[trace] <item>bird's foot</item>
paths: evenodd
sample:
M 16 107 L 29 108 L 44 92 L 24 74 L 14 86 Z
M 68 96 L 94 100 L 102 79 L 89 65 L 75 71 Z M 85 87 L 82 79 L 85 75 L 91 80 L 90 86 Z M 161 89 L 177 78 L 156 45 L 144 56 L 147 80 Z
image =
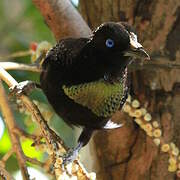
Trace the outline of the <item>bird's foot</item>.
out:
M 10 90 L 10 97 L 16 95 L 18 96 L 22 94 L 29 94 L 36 86 L 34 82 L 30 81 L 26 80 L 28 81 L 23 81 L 14 86 L 9 88 Z
M 79 151 L 76 147 L 75 149 L 70 149 L 63 157 L 63 161 L 62 165 L 63 167 L 68 164 L 73 162 L 78 156 Z

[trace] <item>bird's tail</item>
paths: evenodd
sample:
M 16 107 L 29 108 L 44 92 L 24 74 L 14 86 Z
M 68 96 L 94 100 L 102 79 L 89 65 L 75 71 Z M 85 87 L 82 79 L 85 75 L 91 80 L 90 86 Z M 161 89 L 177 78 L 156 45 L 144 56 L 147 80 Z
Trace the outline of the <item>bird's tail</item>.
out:
M 118 124 L 111 121 L 111 119 L 107 121 L 107 122 L 103 127 L 103 129 L 108 129 L 106 130 L 111 129 L 115 129 L 119 128 L 123 126 L 123 124 Z

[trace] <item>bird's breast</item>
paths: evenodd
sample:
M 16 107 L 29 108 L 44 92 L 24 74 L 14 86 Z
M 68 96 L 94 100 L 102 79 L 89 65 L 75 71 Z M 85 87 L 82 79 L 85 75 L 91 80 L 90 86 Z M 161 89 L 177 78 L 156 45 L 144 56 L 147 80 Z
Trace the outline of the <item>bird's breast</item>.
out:
M 104 80 L 105 79 L 100 79 L 100 80 L 93 82 L 76 85 L 70 86 L 62 86 L 63 89 L 65 94 L 76 103 L 77 103 L 89 109 L 95 114 L 98 116 L 105 117 L 109 117 L 119 109 L 121 104 L 121 100 L 123 96 L 124 91 L 122 82 L 116 83 L 109 83 Z

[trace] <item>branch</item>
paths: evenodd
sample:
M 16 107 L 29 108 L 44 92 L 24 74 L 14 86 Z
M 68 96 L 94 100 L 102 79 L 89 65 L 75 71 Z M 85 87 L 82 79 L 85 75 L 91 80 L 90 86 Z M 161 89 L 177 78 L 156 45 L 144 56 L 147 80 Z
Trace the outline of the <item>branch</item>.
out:
M 23 155 L 24 155 L 21 147 L 19 139 L 12 130 L 16 127 L 16 125 L 15 121 L 14 116 L 10 107 L 8 101 L 5 91 L 2 84 L 1 79 L 0 82 L 0 105 L 2 113 L 4 117 L 4 120 L 7 126 L 8 130 L 11 140 L 11 141 L 13 145 L 13 149 L 15 153 L 18 160 L 19 166 L 20 167 L 23 178 L 23 179 L 27 180 L 29 179 L 29 175 L 27 170 L 26 163 L 25 159 Z M 13 83 L 15 83 L 15 80 L 13 80 Z M 8 83 L 10 82 L 9 80 Z M 12 81 L 12 78 L 11 79 Z
M 5 164 L 6 162 L 13 153 L 14 152 L 13 149 L 10 149 L 1 159 L 0 163 L 5 166 Z
M 0 60 L 5 59 L 5 60 L 18 57 L 22 57 L 32 55 L 32 51 L 30 50 L 26 50 L 28 51 L 20 51 L 13 53 L 9 55 L 4 56 L 0 56 Z
M 41 137 L 31 134 L 30 134 L 26 132 L 22 129 L 21 129 L 18 127 L 17 127 L 13 130 L 15 134 L 16 133 L 19 137 L 23 137 L 31 139 L 35 141 L 38 139 L 42 138 Z
M 137 61 L 130 65 L 129 68 L 131 70 L 137 70 L 150 69 L 148 70 L 157 69 L 180 69 L 180 64 L 176 62 L 174 62 L 167 60 L 167 61 L 159 59 L 159 58 L 154 57 L 154 58 L 151 59 L 151 61 L 143 61 L 145 62 L 139 61 L 139 62 Z
M 52 31 L 55 36 L 56 40 L 73 35 L 73 37 L 86 37 L 90 35 L 91 31 L 81 16 L 73 6 L 69 0 L 45 0 L 47 1 L 41 0 L 32 0 L 32 1 L 39 10 L 45 19 L 46 22 Z
M 41 167 L 45 164 L 44 163 L 40 161 L 36 160 L 38 159 L 32 158 L 25 156 L 26 161 L 31 162 L 29 163 L 35 164 Z
M 21 70 L 28 71 L 37 72 L 41 72 L 41 69 L 34 65 L 30 65 L 18 63 L 12 62 L 0 62 L 0 66 L 4 69 L 9 70 Z

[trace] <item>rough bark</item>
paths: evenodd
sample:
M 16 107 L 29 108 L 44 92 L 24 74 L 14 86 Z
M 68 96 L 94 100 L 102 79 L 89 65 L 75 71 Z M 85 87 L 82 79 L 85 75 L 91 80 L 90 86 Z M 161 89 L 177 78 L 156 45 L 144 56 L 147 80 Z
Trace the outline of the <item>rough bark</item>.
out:
M 179 34 L 180 30 L 180 4 L 179 0 L 146 0 L 97 0 L 80 0 L 80 10 L 84 18 L 90 27 L 93 28 L 106 21 L 127 21 L 135 27 L 139 36 L 140 40 L 144 46 L 151 55 L 153 61 L 158 61 L 180 63 L 180 38 Z M 168 172 L 168 159 L 167 155 L 159 151 L 150 138 L 146 136 L 144 132 L 132 121 L 126 116 L 119 112 L 113 118 L 118 121 L 124 120 L 126 124 L 123 128 L 109 132 L 98 132 L 95 137 L 97 153 L 101 163 L 101 167 L 98 173 L 98 179 L 137 180 L 162 180 L 169 180 L 176 179 L 175 174 Z M 146 104 L 148 109 L 152 114 L 153 118 L 159 121 L 163 130 L 163 137 L 166 142 L 174 141 L 180 148 L 180 131 L 180 113 L 179 109 L 180 105 L 180 70 L 176 69 L 161 69 L 154 67 L 153 69 L 132 72 L 132 92 L 136 98 L 140 100 L 142 104 Z
M 85 22 L 77 11 L 72 5 L 69 0 L 32 0 L 33 2 L 40 11 L 43 16 L 45 20 L 45 21 L 52 31 L 57 41 L 58 40 L 67 37 L 71 36 L 76 37 L 85 37 L 91 34 L 91 31 Z

